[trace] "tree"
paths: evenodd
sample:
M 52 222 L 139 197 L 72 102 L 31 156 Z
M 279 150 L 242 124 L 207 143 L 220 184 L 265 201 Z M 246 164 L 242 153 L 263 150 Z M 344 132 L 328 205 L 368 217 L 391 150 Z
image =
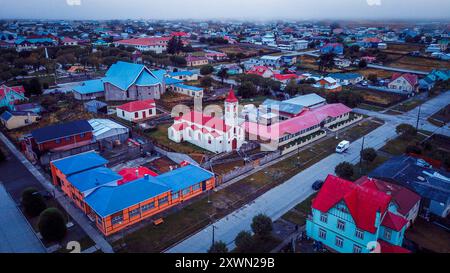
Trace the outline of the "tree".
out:
M 422 154 L 422 150 L 419 146 L 415 145 L 408 145 L 405 150 L 406 155 L 407 154 L 412 154 L 410 153 L 417 154 Z
M 228 68 L 222 68 L 217 74 L 221 79 L 222 80 L 222 84 L 223 84 L 225 79 L 227 79 L 229 75 L 228 74 Z
M 409 124 L 406 124 L 405 123 L 398 125 L 396 128 L 396 133 L 400 135 L 400 137 L 404 138 L 406 139 L 411 138 L 417 134 L 417 132 L 416 128 Z
M 40 193 L 35 188 L 31 187 L 29 187 L 24 190 L 21 195 L 21 203 L 24 208 L 26 214 L 27 214 L 32 217 L 38 216 L 41 212 L 47 208 L 47 206 L 44 199 Z
M 257 90 L 255 86 L 252 82 L 247 81 L 247 82 L 242 83 L 238 88 L 238 95 L 242 97 L 243 98 L 250 98 L 256 95 L 257 94 Z
M 28 87 L 27 93 L 31 94 L 38 95 L 42 94 L 42 87 L 39 79 L 37 78 L 32 78 L 28 83 L 27 87 Z
M 213 66 L 209 65 L 204 65 L 206 66 L 202 66 L 200 69 L 200 74 L 203 75 L 209 75 L 214 72 L 214 70 Z
M 205 76 L 207 77 L 202 77 L 200 80 L 200 85 L 203 87 L 211 87 L 212 85 L 212 78 L 209 76 Z
M 236 236 L 235 240 L 235 244 L 239 252 L 247 252 L 251 250 L 253 245 L 253 238 L 250 232 L 246 231 L 242 231 Z
M 371 82 L 373 83 L 377 83 L 378 82 L 378 78 L 377 74 L 372 73 L 370 74 L 369 74 L 367 79 Z
M 170 56 L 169 60 L 175 65 L 184 66 L 187 64 L 186 59 L 184 57 L 173 55 L 175 56 Z
M 39 218 L 38 227 L 39 231 L 44 239 L 48 241 L 61 241 L 65 237 L 67 229 L 66 226 L 66 220 L 64 216 L 61 211 L 56 208 L 47 208 L 40 214 Z
M 208 253 L 227 253 L 228 251 L 228 249 L 226 245 L 223 241 L 216 241 L 210 248 L 208 251 Z
M 360 60 L 358 64 L 358 66 L 361 70 L 362 69 L 367 67 L 367 62 L 364 60 Z
M 345 161 L 340 163 L 335 167 L 335 171 L 336 175 L 342 178 L 346 179 L 350 179 L 353 176 L 354 172 L 352 163 L 346 162 Z
M 300 89 L 299 86 L 295 80 L 290 80 L 284 90 L 285 90 L 286 94 L 287 93 L 291 96 L 293 96 L 299 93 Z
M 325 71 L 328 69 L 332 69 L 335 64 L 334 60 L 335 56 L 335 54 L 333 53 L 328 53 L 320 55 L 318 63 L 319 69 L 319 71 Z
M 361 151 L 361 157 L 364 161 L 369 162 L 373 162 L 377 156 L 377 153 L 375 149 L 371 148 L 367 148 Z
M 263 214 L 258 214 L 253 218 L 251 226 L 252 230 L 255 234 L 256 235 L 263 238 L 265 237 L 269 237 L 270 236 L 273 229 L 273 224 L 271 219 L 267 216 Z

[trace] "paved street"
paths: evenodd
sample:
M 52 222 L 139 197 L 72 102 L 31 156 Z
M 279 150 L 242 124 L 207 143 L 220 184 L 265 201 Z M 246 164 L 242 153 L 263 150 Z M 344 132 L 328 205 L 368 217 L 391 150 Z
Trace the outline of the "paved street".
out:
M 259 213 L 263 213 L 275 220 L 304 200 L 313 193 L 311 187 L 312 183 L 318 179 L 325 179 L 328 174 L 333 174 L 335 166 L 344 160 L 353 163 L 359 162 L 359 153 L 362 143 L 362 138 L 352 142 L 348 151 L 343 154 L 332 154 L 319 162 L 296 175 L 282 184 L 267 192 L 250 203 L 214 223 L 215 229 L 215 239 L 224 241 L 230 249 L 234 248 L 234 238 L 241 230 L 250 230 L 250 226 L 252 218 Z M 412 116 L 417 116 L 418 108 L 395 118 L 389 118 L 385 124 L 365 136 L 365 148 L 372 147 L 379 150 L 388 140 L 396 137 L 395 127 L 399 124 L 405 121 L 411 123 Z M 202 253 L 207 251 L 211 245 L 212 231 L 212 225 L 210 225 L 166 251 L 172 253 Z M 425 118 L 437 111 L 449 102 L 450 91 L 430 100 L 422 105 L 422 116 Z
M 44 253 L 46 252 L 45 248 L 37 237 L 25 218 L 17 207 L 14 201 L 7 192 L 2 183 L 0 183 L 0 212 L 1 210 L 0 219 L 0 253 Z
M 404 69 L 400 68 L 392 67 L 381 65 L 372 64 L 368 64 L 367 67 L 372 68 L 398 72 L 405 73 L 410 73 L 422 75 L 428 75 L 429 73 L 430 72 L 414 70 L 410 69 Z

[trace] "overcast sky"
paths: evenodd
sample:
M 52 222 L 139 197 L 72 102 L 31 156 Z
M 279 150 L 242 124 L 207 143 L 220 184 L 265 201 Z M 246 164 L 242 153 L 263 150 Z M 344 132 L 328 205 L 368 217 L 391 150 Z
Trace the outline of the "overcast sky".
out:
M 450 19 L 450 0 L 0 0 L 0 18 L 61 19 L 132 19 L 136 18 L 153 19 L 222 19 L 226 18 L 235 19 L 340 19 L 414 19 L 418 18 L 425 19 Z

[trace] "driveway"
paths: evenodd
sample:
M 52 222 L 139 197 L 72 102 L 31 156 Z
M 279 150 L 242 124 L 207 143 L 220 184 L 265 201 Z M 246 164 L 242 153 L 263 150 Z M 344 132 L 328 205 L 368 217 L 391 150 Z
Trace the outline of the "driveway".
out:
M 44 247 L 31 228 L 25 218 L 17 207 L 14 201 L 7 192 L 2 183 L 0 183 L 0 253 L 45 253 L 46 251 Z
M 234 248 L 234 239 L 239 232 L 243 230 L 250 230 L 251 221 L 254 216 L 260 213 L 264 213 L 273 220 L 277 219 L 313 193 L 311 187 L 314 182 L 319 179 L 325 179 L 328 174 L 334 174 L 335 166 L 343 161 L 347 161 L 351 163 L 355 163 L 359 162 L 359 154 L 363 139 L 361 138 L 352 143 L 347 151 L 342 154 L 332 154 L 314 165 L 304 170 L 285 182 L 262 195 L 255 200 L 214 223 L 216 241 L 222 240 L 227 244 L 229 249 Z M 172 253 L 202 253 L 207 252 L 211 244 L 212 232 L 212 225 L 210 225 L 176 245 L 165 251 Z M 413 109 L 410 113 L 405 113 L 406 117 L 399 119 L 393 119 L 366 135 L 364 140 L 365 148 L 371 147 L 377 149 L 381 148 L 387 141 L 397 136 L 395 129 L 400 120 L 408 120 L 408 117 L 413 116 L 417 109 Z M 448 102 L 449 91 L 431 100 L 423 105 L 424 112 L 423 117 L 440 109 L 443 102 Z

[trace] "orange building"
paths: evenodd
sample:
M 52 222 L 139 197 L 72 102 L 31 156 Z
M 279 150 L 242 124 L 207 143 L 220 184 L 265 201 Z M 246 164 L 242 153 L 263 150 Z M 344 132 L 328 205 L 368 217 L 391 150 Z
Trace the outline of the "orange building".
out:
M 50 165 L 54 184 L 60 187 L 66 195 L 70 197 L 73 201 L 91 220 L 95 221 L 97 228 L 106 236 L 116 233 L 122 229 L 155 215 L 171 207 L 196 196 L 215 187 L 215 181 L 214 174 L 197 166 L 191 164 L 177 168 L 169 172 L 154 177 L 141 169 L 136 174 L 136 179 L 122 183 L 124 178 L 128 180 L 105 166 L 108 161 L 92 151 L 53 161 Z

